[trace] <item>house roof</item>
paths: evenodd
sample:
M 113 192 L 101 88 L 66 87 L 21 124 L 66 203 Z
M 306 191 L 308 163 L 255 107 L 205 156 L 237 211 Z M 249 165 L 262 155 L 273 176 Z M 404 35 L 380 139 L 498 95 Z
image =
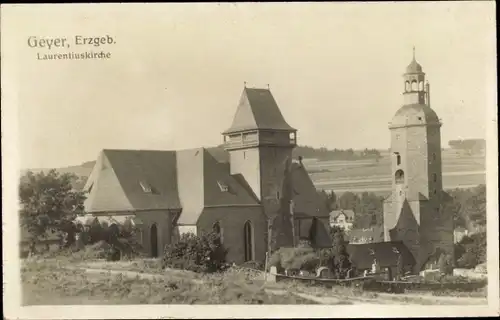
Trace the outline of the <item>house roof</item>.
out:
M 344 214 L 347 218 L 352 219 L 354 219 L 355 215 L 354 211 L 352 210 L 346 210 L 340 209 L 342 210 L 334 210 L 330 212 L 330 218 L 332 219 L 336 219 L 341 215 L 339 214 Z
M 392 242 L 383 242 L 363 244 L 351 244 L 347 245 L 347 251 L 350 255 L 350 259 L 358 269 L 367 269 L 371 268 L 374 259 L 376 259 L 380 267 L 388 267 L 397 265 L 398 253 L 402 255 L 403 265 L 415 265 L 415 259 L 407 247 L 400 241 L 394 241 Z
M 249 130 L 277 130 L 296 131 L 296 129 L 292 128 L 285 120 L 274 98 L 269 89 L 249 88 L 244 88 L 237 110 L 230 128 L 225 131 L 224 134 Z
M 365 238 L 370 239 L 371 237 L 373 242 L 379 242 L 383 241 L 384 237 L 384 231 L 382 227 L 377 226 L 373 226 L 369 228 L 359 229 L 352 229 L 350 230 L 348 235 L 350 240 L 353 241 L 357 239 Z

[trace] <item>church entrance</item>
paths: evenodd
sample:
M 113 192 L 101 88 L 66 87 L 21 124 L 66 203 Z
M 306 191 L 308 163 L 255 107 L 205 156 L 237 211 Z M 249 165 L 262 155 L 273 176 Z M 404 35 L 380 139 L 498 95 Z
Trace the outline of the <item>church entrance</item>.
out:
M 244 243 L 245 257 L 245 261 L 253 261 L 254 259 L 254 247 L 253 232 L 253 228 L 250 222 L 251 221 L 247 221 L 244 226 Z
M 151 253 L 152 257 L 158 257 L 158 235 L 156 223 L 151 226 L 150 235 Z

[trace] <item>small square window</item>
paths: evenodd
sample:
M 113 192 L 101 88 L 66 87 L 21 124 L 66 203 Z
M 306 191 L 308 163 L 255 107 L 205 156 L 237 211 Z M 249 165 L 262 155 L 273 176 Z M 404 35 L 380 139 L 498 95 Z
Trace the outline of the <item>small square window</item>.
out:
M 220 181 L 217 181 L 217 183 L 222 193 L 223 192 L 228 192 L 229 190 L 229 189 L 228 185 L 227 185 Z
M 143 192 L 148 193 L 152 193 L 152 189 L 150 185 L 143 181 L 141 181 L 140 183 L 141 189 L 142 187 Z

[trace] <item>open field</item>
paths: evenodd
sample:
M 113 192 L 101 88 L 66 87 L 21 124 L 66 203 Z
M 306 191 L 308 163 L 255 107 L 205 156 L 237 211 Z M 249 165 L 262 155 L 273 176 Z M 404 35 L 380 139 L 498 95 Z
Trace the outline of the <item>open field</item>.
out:
M 434 296 L 430 293 L 389 294 L 363 291 L 357 288 L 345 287 L 324 288 L 290 281 L 271 283 L 264 283 L 261 273 L 242 269 L 231 269 L 223 274 L 202 275 L 182 270 L 161 270 L 159 260 L 143 260 L 114 262 L 98 261 L 73 261 L 63 258 L 53 259 L 23 261 L 22 276 L 23 301 L 24 305 L 101 304 L 330 304 L 407 304 L 430 305 L 442 304 L 457 305 L 474 305 L 486 303 L 486 289 L 461 297 L 450 294 L 443 296 Z
M 388 153 L 384 153 L 379 161 L 371 160 L 347 161 L 317 161 L 313 159 L 307 159 L 304 163 L 310 173 L 311 178 L 318 189 L 333 190 L 337 193 L 342 193 L 347 191 L 356 192 L 368 191 L 383 195 L 390 191 L 391 185 L 390 164 L 391 166 L 390 158 Z M 442 153 L 443 165 L 443 185 L 445 189 L 466 188 L 473 187 L 485 183 L 486 179 L 485 170 L 485 156 L 462 156 L 457 154 L 451 150 L 447 150 Z

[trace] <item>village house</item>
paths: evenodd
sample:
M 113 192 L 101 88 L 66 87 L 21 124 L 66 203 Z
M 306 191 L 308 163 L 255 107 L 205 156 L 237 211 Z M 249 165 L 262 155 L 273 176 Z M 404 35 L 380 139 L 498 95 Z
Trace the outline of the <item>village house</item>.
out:
M 353 210 L 346 210 L 340 209 L 342 210 L 333 210 L 330 214 L 330 226 L 336 226 L 342 228 L 346 231 L 348 231 L 352 229 L 355 217 L 355 214 Z
M 291 246 L 304 239 L 316 246 L 331 246 L 328 230 L 329 212 L 324 201 L 318 193 L 301 161 L 292 160 L 292 151 L 297 143 L 297 131 L 286 122 L 270 90 L 244 87 L 232 125 L 223 134 L 225 143 L 220 148 L 198 148 L 186 150 L 102 150 L 84 188 L 89 193 L 84 207 L 89 214 L 109 224 L 122 223 L 129 218 L 139 229 L 142 246 L 151 257 L 159 257 L 165 246 L 177 240 L 181 234 L 190 232 L 196 234 L 211 231 L 219 232 L 224 245 L 228 250 L 227 261 L 238 263 L 255 260 L 263 261 L 268 247 L 268 222 L 272 223 L 277 246 Z M 293 233 L 291 220 L 296 228 Z
M 463 227 L 458 227 L 454 229 L 454 243 L 459 243 L 464 237 L 469 235 L 469 233 L 467 229 Z

